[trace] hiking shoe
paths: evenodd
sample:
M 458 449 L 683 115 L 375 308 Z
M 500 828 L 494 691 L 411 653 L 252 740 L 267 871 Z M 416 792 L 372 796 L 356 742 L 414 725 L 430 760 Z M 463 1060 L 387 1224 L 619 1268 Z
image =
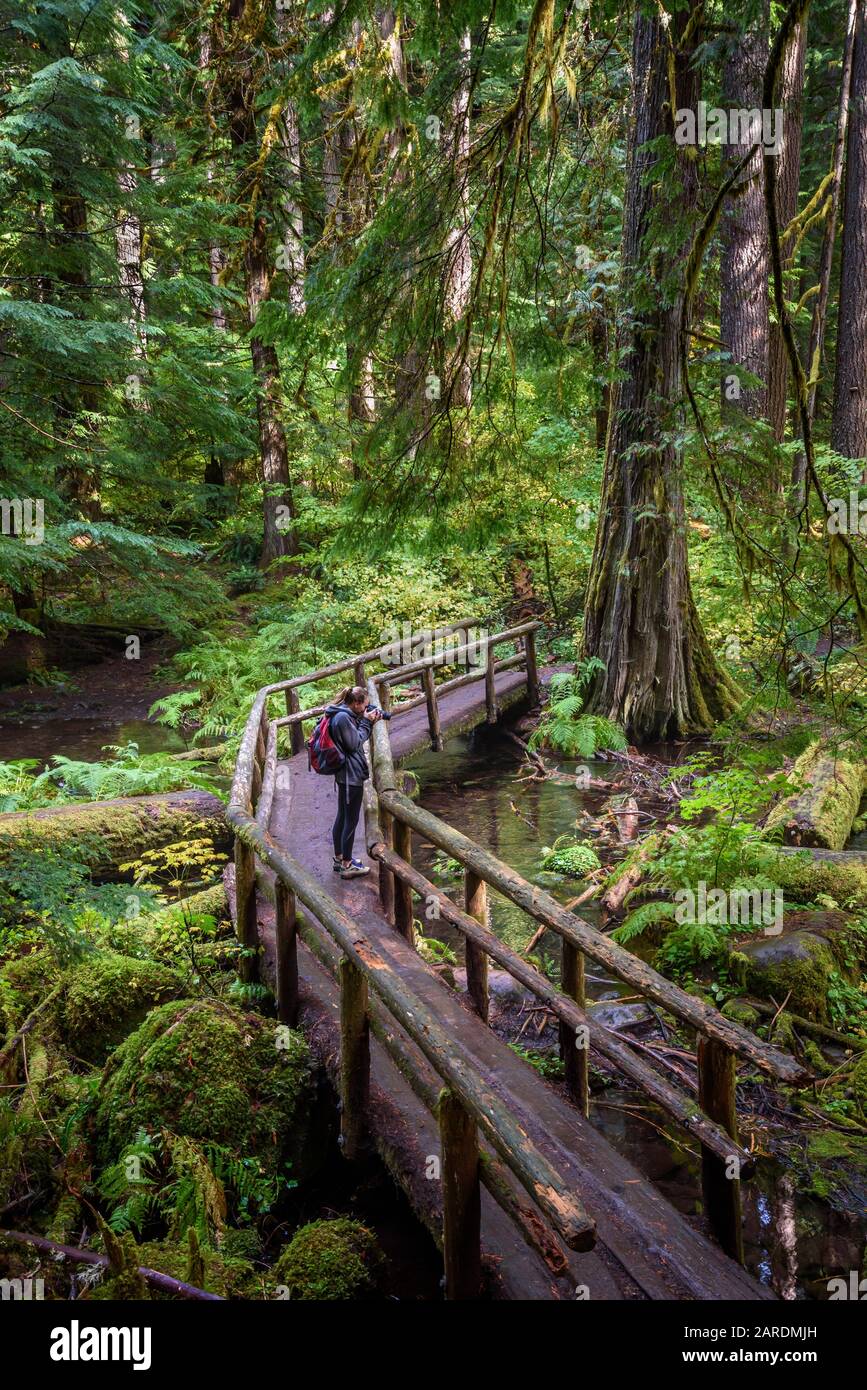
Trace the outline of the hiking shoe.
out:
M 334 855 L 332 859 L 332 868 L 335 873 L 340 873 L 344 869 L 342 857 Z
M 364 865 L 358 860 L 353 858 L 348 865 L 344 865 L 341 869 L 341 877 L 346 878 L 350 878 L 369 874 L 370 870 L 369 866 Z

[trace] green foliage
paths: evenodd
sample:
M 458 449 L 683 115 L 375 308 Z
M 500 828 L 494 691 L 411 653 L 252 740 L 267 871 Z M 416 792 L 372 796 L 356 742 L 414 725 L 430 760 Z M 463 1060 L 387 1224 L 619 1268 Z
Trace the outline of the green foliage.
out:
M 359 1300 L 374 1295 L 383 1263 L 382 1254 L 372 1233 L 360 1223 L 344 1218 L 333 1220 L 319 1220 L 302 1227 L 279 1257 L 272 1275 L 287 1290 L 289 1299 L 325 1301 Z
M 550 682 L 551 702 L 529 740 L 532 747 L 548 745 L 567 757 L 589 759 L 602 749 L 625 750 L 627 743 L 623 731 L 610 721 L 601 716 L 583 713 L 587 697 L 587 689 L 596 673 L 605 667 L 596 657 L 580 662 L 574 673 L 556 673 Z
M 581 878 L 599 868 L 601 864 L 597 854 L 590 843 L 581 841 L 570 835 L 562 835 L 556 839 L 552 847 L 543 847 L 541 854 L 541 869 L 577 878 Z

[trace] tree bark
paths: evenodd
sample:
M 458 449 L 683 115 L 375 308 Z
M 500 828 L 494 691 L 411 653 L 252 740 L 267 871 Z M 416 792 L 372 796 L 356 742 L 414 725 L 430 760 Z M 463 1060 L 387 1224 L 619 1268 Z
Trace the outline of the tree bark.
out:
M 260 462 L 263 490 L 263 566 L 283 556 L 298 554 L 296 517 L 290 479 L 287 444 L 282 418 L 280 391 L 280 368 L 276 349 L 256 334 L 255 328 L 261 308 L 270 297 L 275 264 L 269 247 L 267 214 L 251 207 L 251 219 L 244 257 L 245 284 L 250 330 L 250 346 L 256 385 Z M 250 186 L 250 168 L 268 157 L 267 144 L 260 151 L 256 121 L 256 103 L 259 92 L 255 63 L 266 15 L 246 0 L 229 0 L 224 69 L 231 141 L 242 168 L 239 201 L 258 205 L 266 195 L 262 188 Z
M 613 388 L 600 513 L 585 609 L 583 642 L 585 654 L 605 663 L 590 692 L 590 708 L 620 723 L 635 742 L 671 738 L 707 729 L 732 711 L 737 693 L 708 646 L 692 596 L 688 567 L 680 454 L 674 441 L 682 408 L 680 324 L 686 290 L 683 280 L 684 245 L 663 252 L 655 246 L 656 228 L 693 213 L 699 196 L 696 162 L 678 149 L 676 170 L 656 170 L 660 155 L 650 146 L 665 135 L 675 150 L 668 83 L 668 36 L 659 17 L 637 13 L 634 26 L 633 75 L 634 144 L 631 150 L 624 217 L 623 300 L 630 310 L 622 316 L 617 345 L 624 376 Z M 687 21 L 696 44 L 700 3 L 678 18 L 672 35 L 677 108 L 696 108 L 700 78 L 678 41 Z
M 469 111 L 471 80 L 471 35 L 465 30 L 459 40 L 456 90 L 452 100 L 447 138 L 454 183 L 453 223 L 447 235 L 444 251 L 443 326 L 446 343 L 446 368 L 447 378 L 444 399 L 449 410 L 467 411 L 472 401 L 472 377 L 464 328 L 464 320 L 469 307 L 472 279 L 472 251 L 470 239 L 469 157 L 470 151 L 470 126 Z M 466 432 L 466 416 L 462 432 Z
M 806 23 L 797 26 L 784 58 L 780 82 L 779 103 L 783 110 L 782 145 L 777 158 L 778 178 L 776 196 L 779 224 L 783 233 L 797 213 L 800 176 Z M 775 439 L 781 442 L 785 436 L 788 394 L 789 364 L 782 332 L 775 321 L 770 326 L 770 345 L 768 394 L 769 416 Z M 794 243 L 793 237 L 782 237 L 781 252 L 784 269 L 790 266 Z
M 741 367 L 763 383 L 757 387 L 741 387 L 739 398 L 732 401 L 724 383 L 722 393 L 723 414 L 743 414 L 755 420 L 766 417 L 768 406 L 769 316 L 769 247 L 763 190 L 761 153 L 758 149 L 740 176 L 722 220 L 722 247 L 720 269 L 720 335 L 731 356 L 731 363 L 724 366 L 724 374 L 735 373 Z M 724 68 L 723 105 L 726 109 L 760 109 L 763 74 L 767 59 L 767 20 L 759 27 L 742 35 Z M 726 173 L 746 155 L 750 141 L 725 146 Z
M 867 0 L 859 0 L 850 89 L 850 103 L 838 321 L 835 395 L 832 428 L 832 448 L 845 457 L 865 460 L 864 478 L 867 482 Z
M 814 301 L 807 364 L 807 412 L 811 425 L 814 418 L 818 380 L 821 368 L 837 226 L 837 219 L 848 124 L 849 92 L 853 59 L 857 0 L 849 0 L 847 32 L 844 47 L 836 133 L 831 165 L 831 180 L 825 207 L 825 223 L 820 262 L 818 292 Z M 807 460 L 802 449 L 793 458 L 791 485 L 792 509 L 797 516 L 804 507 Z

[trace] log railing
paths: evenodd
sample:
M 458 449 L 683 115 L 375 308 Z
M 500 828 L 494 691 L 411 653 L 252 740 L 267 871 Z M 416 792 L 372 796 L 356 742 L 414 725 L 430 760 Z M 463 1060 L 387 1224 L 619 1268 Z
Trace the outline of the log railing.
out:
M 487 721 L 498 719 L 495 678 L 500 671 L 524 667 L 530 701 L 538 699 L 534 622 L 485 636 L 483 664 L 437 685 L 433 674 L 444 658 L 435 651 L 401 667 L 369 672 L 368 666 L 385 663 L 380 648 L 258 691 L 239 748 L 227 817 L 235 832 L 236 914 L 242 980 L 257 982 L 260 958 L 256 900 L 256 861 L 274 872 L 277 1012 L 281 1021 L 294 1025 L 298 1014 L 298 935 L 334 971 L 340 986 L 341 1143 L 349 1157 L 362 1149 L 369 1074 L 369 1033 L 371 1028 L 438 1121 L 443 1146 L 444 1246 L 448 1297 L 469 1297 L 478 1291 L 479 1179 L 521 1228 L 524 1238 L 552 1262 L 551 1227 L 570 1249 L 588 1249 L 594 1238 L 593 1222 L 546 1157 L 527 1137 L 527 1117 L 514 1113 L 474 1070 L 458 1044 L 324 889 L 267 833 L 278 779 L 278 732 L 288 724 L 294 753 L 303 747 L 303 720 L 318 717 L 323 707 L 300 709 L 299 688 L 352 670 L 355 683 L 366 683 L 371 703 L 389 706 L 392 686 L 419 677 L 423 693 L 393 708 L 394 717 L 426 703 L 432 747 L 441 746 L 439 699 L 467 682 L 485 680 Z M 754 1162 L 738 1141 L 735 1099 L 737 1058 L 789 1085 L 803 1085 L 810 1076 L 796 1061 L 670 982 L 468 838 L 398 791 L 387 722 L 376 722 L 372 738 L 373 783 L 364 786 L 367 852 L 379 865 L 379 891 L 384 915 L 409 943 L 414 943 L 413 895 L 422 897 L 465 938 L 468 994 L 480 1018 L 488 1019 L 487 965 L 489 957 L 545 1003 L 558 1020 L 568 1088 L 586 1115 L 589 1109 L 588 1060 L 591 1048 L 611 1063 L 700 1142 L 705 1209 L 722 1246 L 742 1259 L 739 1178 L 749 1176 Z M 628 1042 L 594 1021 L 586 1011 L 583 968 L 586 955 L 694 1030 L 698 1038 L 698 1098 L 651 1067 Z M 560 989 L 497 939 L 487 925 L 487 888 L 500 892 L 562 938 L 562 968 Z M 464 904 L 459 908 L 412 866 L 412 833 L 447 851 L 465 867 Z M 403 1049 L 389 1020 L 394 1018 L 431 1065 L 445 1088 L 436 1094 Z M 267 701 L 284 692 L 288 714 L 271 719 Z M 446 655 L 450 667 L 471 658 L 472 642 Z M 538 1213 L 516 1198 L 510 1172 L 529 1193 Z M 494 648 L 513 641 L 521 650 L 498 661 Z M 436 630 L 433 639 L 473 626 L 465 622 Z M 495 1153 L 479 1150 L 479 1132 Z
M 550 1233 L 553 1229 L 569 1249 L 588 1250 L 595 1240 L 594 1222 L 546 1154 L 528 1136 L 533 1119 L 503 1099 L 477 1071 L 456 1040 L 325 890 L 267 833 L 278 779 L 278 729 L 290 725 L 293 748 L 303 744 L 302 721 L 319 716 L 323 707 L 300 709 L 298 688 L 352 670 L 357 684 L 365 682 L 365 666 L 381 660 L 382 648 L 261 689 L 252 704 L 238 753 L 227 815 L 235 833 L 236 923 L 241 948 L 240 975 L 246 983 L 258 982 L 260 961 L 256 895 L 257 862 L 273 872 L 276 919 L 276 1000 L 279 1020 L 293 1026 L 299 1017 L 297 943 L 299 935 L 337 977 L 340 991 L 340 1040 L 341 1145 L 349 1158 L 363 1151 L 370 1067 L 369 1034 L 372 1029 L 420 1097 L 437 1116 L 442 1146 L 443 1208 L 442 1239 L 448 1298 L 478 1296 L 481 1266 L 479 1182 L 483 1183 L 554 1272 L 565 1272 Z M 538 695 L 534 639 L 539 623 L 530 623 L 483 638 L 484 663 L 479 669 L 435 685 L 435 666 L 462 664 L 474 650 L 471 642 L 443 655 L 433 653 L 403 667 L 383 671 L 374 677 L 386 701 L 391 685 L 420 675 L 425 693 L 395 709 L 396 716 L 427 702 L 432 744 L 439 743 L 439 697 L 470 680 L 485 679 L 490 687 L 497 672 L 524 665 L 532 699 Z M 431 1066 L 443 1086 L 435 1091 L 398 1039 L 394 1019 Z M 285 691 L 289 714 L 270 719 L 268 698 Z M 520 641 L 521 651 L 498 662 L 493 648 L 508 641 Z M 411 891 L 400 881 L 396 909 L 403 919 L 411 905 Z M 488 690 L 487 718 L 497 719 L 496 701 Z M 511 1174 L 531 1197 L 529 1204 L 517 1196 Z M 436 630 L 435 638 L 471 625 L 463 623 Z M 368 809 L 367 825 L 376 824 L 376 810 Z M 494 1152 L 480 1148 L 480 1134 Z M 411 938 L 411 915 L 405 933 Z
M 380 892 L 383 909 L 401 935 L 413 939 L 413 893 L 461 933 L 466 943 L 467 993 L 480 1017 L 488 1019 L 487 960 L 492 959 L 550 1008 L 560 1025 L 560 1043 L 568 1088 L 585 1114 L 589 1111 L 588 1062 L 591 1049 L 613 1064 L 701 1143 L 704 1208 L 722 1247 L 735 1258 L 743 1259 L 739 1179 L 750 1175 L 754 1162 L 739 1144 L 736 1115 L 736 1065 L 738 1058 L 777 1081 L 797 1086 L 809 1083 L 810 1075 L 792 1056 L 769 1044 L 664 977 L 453 827 L 415 804 L 398 789 L 387 723 L 377 722 L 372 737 L 374 787 L 367 790 L 365 805 L 368 854 L 380 863 Z M 584 960 L 587 956 L 697 1033 L 698 1098 L 694 1098 L 643 1061 L 628 1043 L 585 1013 Z M 559 989 L 499 940 L 486 924 L 486 887 L 498 891 L 561 938 L 561 983 Z M 464 867 L 464 909 L 458 907 L 412 866 L 412 833 L 446 852 Z M 375 703 L 376 684 L 368 682 L 370 700 Z

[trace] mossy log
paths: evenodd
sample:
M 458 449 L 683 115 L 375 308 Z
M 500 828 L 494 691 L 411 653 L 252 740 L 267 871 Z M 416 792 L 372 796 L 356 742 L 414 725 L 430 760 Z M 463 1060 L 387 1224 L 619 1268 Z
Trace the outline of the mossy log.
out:
M 867 907 L 867 854 L 853 851 L 835 852 L 816 849 L 798 849 L 782 847 L 778 852 L 771 871 L 773 879 L 784 891 L 788 897 L 805 902 L 816 901 L 820 895 L 831 897 L 842 907 Z
M 826 741 L 816 740 L 799 757 L 792 771 L 792 780 L 802 788 L 775 806 L 767 818 L 766 833 L 770 834 L 782 828 L 784 842 L 789 845 L 815 847 L 836 851 L 842 850 L 848 838 L 867 784 L 867 764 L 852 743 L 843 743 L 834 749 Z
M 104 879 L 117 877 L 119 865 L 137 858 L 146 850 L 159 848 L 193 834 L 211 837 L 217 850 L 228 850 L 231 838 L 220 799 L 210 793 L 199 789 L 159 795 L 72 804 L 23 813 L 0 815 L 0 863 L 24 848 L 62 849 L 72 844 L 79 848 L 94 877 Z

